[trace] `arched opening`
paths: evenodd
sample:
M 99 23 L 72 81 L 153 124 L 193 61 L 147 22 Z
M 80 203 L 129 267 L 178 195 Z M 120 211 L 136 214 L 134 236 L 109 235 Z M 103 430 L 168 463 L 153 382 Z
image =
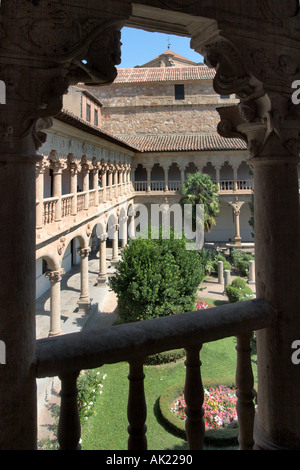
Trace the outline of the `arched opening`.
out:
M 162 191 L 164 190 L 165 180 L 165 175 L 163 167 L 158 163 L 155 163 L 151 171 L 151 190 L 154 191 Z

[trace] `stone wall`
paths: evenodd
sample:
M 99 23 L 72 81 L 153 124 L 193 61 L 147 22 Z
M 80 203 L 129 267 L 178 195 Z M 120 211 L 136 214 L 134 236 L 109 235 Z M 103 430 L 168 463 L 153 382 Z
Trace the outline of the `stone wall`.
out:
M 223 99 L 213 91 L 212 80 L 198 80 L 194 81 L 184 82 L 185 98 L 180 100 L 175 99 L 174 82 L 153 83 L 149 82 L 143 83 L 125 83 L 92 89 L 93 94 L 103 103 L 102 114 L 102 128 L 108 132 L 115 134 L 136 134 L 151 133 L 155 134 L 172 133 L 180 133 L 215 132 L 220 117 L 214 107 L 227 104 L 233 99 Z

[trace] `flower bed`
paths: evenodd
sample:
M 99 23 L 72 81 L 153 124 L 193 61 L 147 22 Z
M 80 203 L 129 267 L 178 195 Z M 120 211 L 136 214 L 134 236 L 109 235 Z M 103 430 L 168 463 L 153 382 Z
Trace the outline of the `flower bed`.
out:
M 238 424 L 235 407 L 236 403 L 234 379 L 219 379 L 213 380 L 203 380 L 203 386 L 206 391 L 203 407 L 205 411 L 204 419 L 206 428 L 205 433 L 204 443 L 208 445 L 221 446 L 233 446 L 238 444 Z M 160 397 L 159 402 L 161 417 L 164 424 L 171 432 L 180 437 L 186 439 L 185 428 L 185 411 L 184 413 L 185 403 L 183 397 L 184 384 L 180 383 L 169 388 Z M 224 396 L 226 399 L 224 405 Z
M 204 390 L 204 404 L 203 402 L 204 415 L 205 429 L 216 429 L 237 428 L 238 426 L 237 420 L 236 405 L 237 400 L 235 387 L 228 387 L 224 385 L 219 385 L 216 387 L 211 387 Z M 170 408 L 171 412 L 175 414 L 178 418 L 184 421 L 186 420 L 186 415 L 185 411 L 186 405 L 183 393 L 171 404 Z

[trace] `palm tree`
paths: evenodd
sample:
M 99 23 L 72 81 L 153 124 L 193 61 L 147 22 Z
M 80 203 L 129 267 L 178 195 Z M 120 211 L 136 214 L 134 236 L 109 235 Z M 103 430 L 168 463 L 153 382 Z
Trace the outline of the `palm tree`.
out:
M 182 207 L 186 204 L 191 204 L 193 207 L 193 222 L 195 228 L 196 220 L 196 213 L 195 209 L 197 204 L 204 206 L 204 231 L 209 233 L 216 224 L 216 217 L 218 216 L 220 209 L 220 204 L 218 192 L 218 186 L 212 181 L 210 176 L 206 174 L 196 173 L 188 174 L 182 189 L 183 198 L 179 201 Z

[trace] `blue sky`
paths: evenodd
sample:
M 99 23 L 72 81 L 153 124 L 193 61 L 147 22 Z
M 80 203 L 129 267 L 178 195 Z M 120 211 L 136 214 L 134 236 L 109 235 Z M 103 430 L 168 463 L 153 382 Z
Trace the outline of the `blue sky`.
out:
M 122 47 L 122 63 L 117 67 L 127 68 L 131 68 L 137 65 L 141 65 L 148 62 L 168 49 L 168 41 L 170 44 L 170 49 L 175 52 L 195 62 L 202 62 L 203 60 L 202 56 L 194 51 L 190 47 L 190 38 L 186 38 L 172 35 L 167 35 L 160 33 L 152 33 L 141 30 L 129 28 L 123 28 L 121 37 Z

